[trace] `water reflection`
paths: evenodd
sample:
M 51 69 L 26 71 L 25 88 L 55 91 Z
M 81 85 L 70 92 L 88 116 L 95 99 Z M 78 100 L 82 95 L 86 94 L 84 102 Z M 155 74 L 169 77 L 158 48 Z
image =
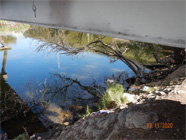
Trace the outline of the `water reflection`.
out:
M 127 50 L 126 42 L 122 40 L 113 38 L 109 38 L 110 40 L 109 44 L 108 44 L 103 40 L 107 37 L 101 36 L 95 36 L 95 38 L 90 41 L 89 36 L 89 34 L 81 33 L 77 33 L 75 40 L 71 40 L 73 34 L 70 32 L 65 33 L 65 31 L 61 30 L 53 29 L 49 29 L 37 27 L 36 28 L 42 29 L 38 31 L 45 31 L 44 37 L 40 38 L 40 40 L 46 41 L 37 46 L 37 50 L 38 52 L 46 50 L 51 50 L 49 51 L 70 55 L 76 55 L 83 52 L 87 52 L 89 51 L 107 56 L 111 59 L 110 62 L 115 62 L 118 60 L 122 61 L 122 62 L 134 72 L 136 76 L 136 81 L 135 79 L 136 84 L 140 84 L 141 82 L 141 75 L 143 75 L 143 74 L 141 70 L 141 66 L 137 63 L 125 57 L 124 54 Z M 27 35 L 28 35 L 32 36 L 33 32 L 34 34 L 36 30 L 31 28 L 28 32 L 27 30 Z M 78 45 L 75 44 L 77 39 L 78 41 Z M 86 41 L 82 41 L 87 37 Z M 87 41 L 89 42 L 91 43 L 87 43 Z M 121 50 L 125 49 L 124 50 L 124 51 Z
M 126 83 L 124 79 L 126 75 L 124 73 L 120 73 L 120 74 L 116 76 L 112 75 L 111 77 L 109 76 L 104 76 L 105 84 L 104 86 L 99 85 L 96 81 L 94 81 L 90 84 L 88 86 L 81 83 L 78 79 L 74 79 L 58 73 L 54 73 L 56 74 L 51 74 L 50 81 L 45 80 L 41 85 L 41 83 L 37 83 L 37 85 L 33 87 L 31 84 L 30 89 L 30 101 L 36 100 L 34 101 L 39 102 L 41 102 L 46 104 L 46 106 L 38 106 L 32 111 L 37 112 L 39 109 L 40 114 L 40 118 L 46 122 L 46 125 L 51 123 L 48 122 L 57 123 L 64 124 L 64 125 L 72 123 L 83 113 L 85 112 L 85 109 L 87 105 L 91 108 L 94 109 L 98 109 L 99 100 L 102 93 L 104 93 L 106 86 L 110 81 L 112 82 L 116 82 L 122 84 Z M 34 104 L 30 104 L 31 107 Z
M 0 38 L 2 38 L 2 40 L 3 40 L 5 44 L 15 44 L 17 40 L 16 37 L 12 36 L 13 35 L 8 35 L 4 36 L 6 35 L 1 35 Z
M 102 40 L 106 43 L 110 44 L 112 40 L 112 38 L 110 37 L 105 37 L 92 34 L 83 33 L 71 31 L 61 30 L 57 29 L 47 28 L 36 26 L 31 26 L 31 28 L 24 33 L 25 36 L 43 41 L 42 44 L 37 46 L 36 51 L 45 51 L 47 50 L 49 52 L 53 51 L 54 52 L 58 52 L 59 48 L 55 45 L 53 43 L 63 46 L 69 47 L 80 48 L 85 45 L 96 40 L 98 38 L 103 38 Z
M 1 127 L 6 134 L 8 134 L 8 138 L 11 139 L 20 134 L 25 132 L 26 129 L 29 134 L 31 134 L 37 132 L 42 132 L 46 131 L 46 129 L 36 115 L 29 111 L 25 102 L 20 98 L 16 92 L 6 81 L 8 79 L 8 75 L 6 72 L 7 54 L 8 50 L 5 49 L 4 52 L 3 58 L 2 67 L 0 75 L 0 103 L 1 107 L 0 112 L 1 120 L 0 118 Z
M 58 123 L 66 125 L 73 122 L 75 120 L 84 112 L 87 105 L 91 108 L 95 108 L 98 107 L 98 98 L 105 90 L 107 82 L 111 79 L 120 83 L 126 85 L 125 81 L 122 79 L 126 79 L 126 75 L 131 78 L 135 74 L 123 62 L 114 60 L 114 56 L 109 58 L 104 55 L 90 51 L 79 54 L 75 56 L 71 56 L 64 54 L 56 48 L 53 43 L 60 43 L 67 47 L 72 46 L 75 48 L 79 48 L 88 43 L 100 37 L 95 35 L 46 28 L 38 27 L 32 27 L 24 33 L 25 38 L 22 38 L 14 33 L 15 42 L 8 42 L 11 43 L 12 50 L 8 52 L 8 58 L 6 51 L 0 53 L 3 54 L 3 59 L 1 75 L 4 84 L 7 83 L 21 98 L 22 100 L 30 102 L 28 103 L 34 113 L 40 113 L 39 117 L 47 126 L 51 123 Z M 103 39 L 106 43 L 111 43 L 112 39 L 107 37 Z M 47 51 L 51 53 L 42 53 Z M 7 72 L 10 77 L 6 76 Z M 6 65 L 6 61 L 8 61 L 8 65 Z M 6 87 L 6 84 L 1 86 Z M 121 73 L 127 73 L 122 75 Z
M 57 52 L 57 57 L 58 65 L 58 69 L 60 69 L 61 68 L 60 63 L 59 52 Z
M 0 75 L 2 75 L 2 77 L 5 81 L 6 80 L 8 79 L 8 75 L 5 71 L 7 58 L 7 51 L 4 51 L 3 64 L 2 71 L 1 69 L 1 74 Z
M 39 103 L 40 102 L 46 102 L 44 103 L 48 105 L 46 106 L 37 106 L 37 108 L 33 108 L 33 111 L 36 112 L 39 110 L 43 110 L 41 115 L 39 116 L 44 120 L 48 120 L 48 118 L 50 122 L 64 124 L 72 122 L 81 114 L 85 111 L 85 107 L 88 105 L 93 108 L 95 103 L 98 102 L 98 97 L 104 92 L 105 88 L 98 85 L 94 82 L 89 86 L 84 85 L 79 81 L 77 79 L 73 79 L 64 75 L 61 75 L 57 73 L 55 74 L 51 74 L 51 77 L 49 82 L 48 83 L 46 79 L 43 84 L 38 84 L 36 88 L 36 86 L 30 86 L 30 96 L 29 94 L 30 102 L 34 100 Z M 35 103 L 33 103 L 29 105 L 31 106 Z
M 64 124 L 68 118 L 68 116 L 73 116 L 72 121 L 76 118 L 78 113 L 76 112 L 82 113 L 87 105 L 94 108 L 98 98 L 106 89 L 105 79 L 113 78 L 112 74 L 116 75 L 126 70 L 129 76 L 134 75 L 126 65 L 119 61 L 111 63 L 109 59 L 103 55 L 90 52 L 79 54 L 75 57 L 61 54 L 62 53 L 56 50 L 56 53 L 42 54 L 42 50 L 44 51 L 49 48 L 49 53 L 52 49 L 56 49 L 51 42 L 58 42 L 62 40 L 62 43 L 66 46 L 71 45 L 75 47 L 81 47 L 82 45 L 92 41 L 99 37 L 99 36 L 89 34 L 73 32 L 39 27 L 34 27 L 25 32 L 24 35 L 28 37 L 29 36 L 36 39 L 15 37 L 17 41 L 12 46 L 12 50 L 9 58 L 7 58 L 7 52 L 4 53 L 3 66 L 4 72 L 5 74 L 6 60 L 9 59 L 9 63 L 8 68 L 9 78 L 7 81 L 15 90 L 22 99 L 29 101 L 29 106 L 36 105 L 31 109 L 36 113 L 42 113 L 39 117 L 43 120 L 50 120 L 51 122 Z M 111 41 L 110 38 L 104 38 L 107 42 Z M 35 84 L 30 84 L 29 87 L 25 85 L 30 82 Z M 34 52 L 34 48 L 37 48 L 38 52 Z M 35 104 L 40 102 L 47 104 Z M 45 44 L 49 47 L 45 48 Z M 42 81 L 46 81 L 45 82 L 41 84 Z M 43 43 L 43 48 L 41 47 Z M 57 61 L 57 63 L 53 63 Z

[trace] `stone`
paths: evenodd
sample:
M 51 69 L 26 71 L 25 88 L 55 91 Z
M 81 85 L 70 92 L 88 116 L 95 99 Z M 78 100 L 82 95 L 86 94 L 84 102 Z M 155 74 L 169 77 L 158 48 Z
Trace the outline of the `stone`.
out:
M 110 84 L 114 83 L 116 81 L 112 79 L 107 79 L 106 82 Z
M 154 98 L 149 98 L 148 97 L 147 102 L 152 102 L 156 99 L 158 98 L 156 97 Z
M 186 90 L 180 90 L 176 93 L 181 94 L 186 94 Z
M 160 91 L 155 91 L 154 94 L 160 96 L 161 96 L 161 95 Z
M 146 92 L 147 91 L 151 88 L 147 86 L 144 86 L 142 89 L 142 91 Z
M 65 126 L 69 125 L 69 122 L 65 122 L 63 123 Z
M 36 138 L 35 137 L 36 135 L 34 133 L 31 137 L 30 135 L 30 139 Z
M 136 88 L 134 87 L 132 87 L 127 90 L 132 92 L 136 90 Z
M 162 98 L 159 96 L 156 97 L 157 100 Z
M 162 91 L 160 91 L 160 93 L 162 96 L 166 96 L 166 93 Z
M 132 102 L 136 99 L 134 97 L 136 96 L 128 93 L 123 93 L 123 98 L 125 98 L 126 97 L 128 101 L 128 102 Z
M 156 96 L 155 95 L 151 93 L 152 94 L 148 94 L 147 97 L 148 98 L 156 98 Z
M 186 65 L 182 65 L 184 66 L 181 66 L 173 72 L 166 77 L 165 80 L 171 81 L 173 79 L 180 77 L 185 77 L 185 73 Z
M 158 115 L 154 112 L 144 112 L 132 111 L 134 112 L 129 112 L 126 116 L 125 126 L 128 128 L 141 128 L 146 130 L 149 129 L 153 129 L 151 128 L 147 128 L 147 123 L 152 123 L 152 127 L 154 123 L 159 120 L 159 119 Z

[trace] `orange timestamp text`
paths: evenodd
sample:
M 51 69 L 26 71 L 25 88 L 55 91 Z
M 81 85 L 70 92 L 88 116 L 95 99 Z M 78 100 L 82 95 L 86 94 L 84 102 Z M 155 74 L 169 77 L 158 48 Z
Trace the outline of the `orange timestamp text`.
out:
M 166 123 L 168 122 L 161 123 L 163 122 L 159 123 L 161 122 L 157 122 L 153 124 L 151 123 L 146 123 L 146 127 L 149 128 L 154 128 L 152 127 L 157 128 L 173 128 L 173 123 Z

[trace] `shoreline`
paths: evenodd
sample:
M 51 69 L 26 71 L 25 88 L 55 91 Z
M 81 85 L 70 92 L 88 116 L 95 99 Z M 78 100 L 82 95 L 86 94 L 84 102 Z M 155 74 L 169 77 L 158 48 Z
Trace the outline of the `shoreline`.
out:
M 180 138 L 184 138 L 184 132 L 183 125 L 185 121 L 184 113 L 185 113 L 184 109 L 186 105 L 186 76 L 184 72 L 186 68 L 186 65 L 182 65 L 177 69 L 166 77 L 165 79 L 141 85 L 140 88 L 154 86 L 153 90 L 146 92 L 139 90 L 140 94 L 132 93 L 137 97 L 131 102 L 123 105 L 116 109 L 111 113 L 98 113 L 95 115 L 92 113 L 85 117 L 78 120 L 74 123 L 68 126 L 55 125 L 50 131 L 49 136 L 45 133 L 41 134 L 36 134 L 35 137 L 39 137 L 46 139 L 106 139 L 120 139 L 124 138 L 131 139 L 141 138 L 144 139 L 149 138 L 153 139 L 158 138 L 165 138 L 167 139 L 172 138 L 176 139 Z M 151 128 L 147 128 L 148 118 L 150 115 L 153 119 L 151 121 L 152 125 Z M 164 129 L 162 123 L 166 124 L 166 127 L 171 124 L 175 126 L 175 127 Z M 123 131 L 119 131 L 123 129 L 125 132 L 124 134 Z M 178 114 L 174 114 L 175 110 Z M 140 115 L 143 116 L 140 119 Z M 180 119 L 180 115 L 183 116 Z

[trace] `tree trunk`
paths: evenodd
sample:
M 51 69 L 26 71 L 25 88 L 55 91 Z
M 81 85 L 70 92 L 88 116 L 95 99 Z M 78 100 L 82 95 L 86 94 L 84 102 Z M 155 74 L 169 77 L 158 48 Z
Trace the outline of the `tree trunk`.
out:
M 182 64 L 184 62 L 185 56 L 185 49 L 183 48 L 173 48 L 174 58 L 176 64 Z
M 5 42 L 3 40 L 1 36 L 0 38 L 0 42 L 3 46 L 4 48 L 6 46 Z
M 156 51 L 152 54 L 154 54 L 154 58 L 155 58 L 157 63 L 160 63 L 160 59 Z

